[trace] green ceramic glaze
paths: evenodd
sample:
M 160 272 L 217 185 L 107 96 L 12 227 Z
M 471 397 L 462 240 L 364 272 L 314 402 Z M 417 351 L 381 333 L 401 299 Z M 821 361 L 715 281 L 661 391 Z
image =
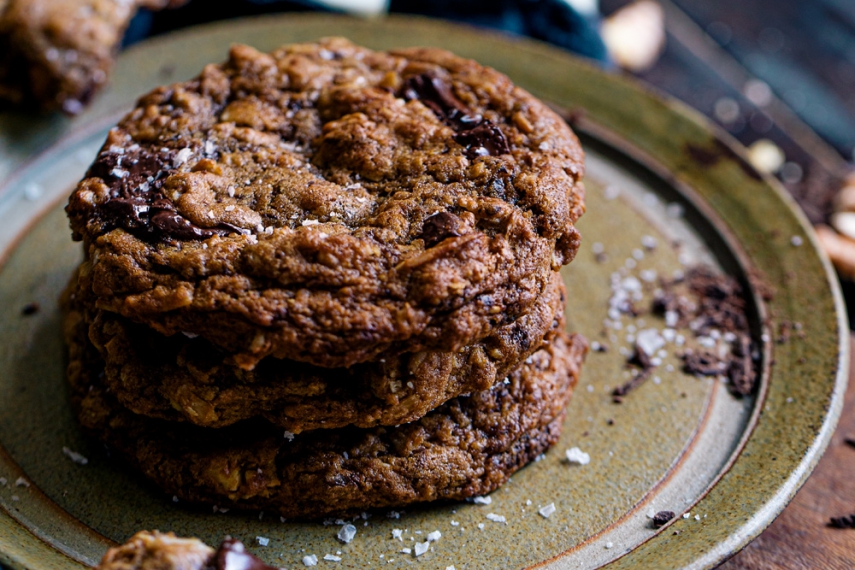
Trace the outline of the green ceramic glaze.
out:
M 804 218 L 774 182 L 755 174 L 735 144 L 683 106 L 649 93 L 631 81 L 604 73 L 554 48 L 423 19 L 401 18 L 365 20 L 315 15 L 292 15 L 207 25 L 145 43 L 122 54 L 111 87 L 86 114 L 72 121 L 48 118 L 28 127 L 24 118 L 0 115 L 0 260 L 0 478 L 0 563 L 15 568 L 71 569 L 95 564 L 107 547 L 144 528 L 176 531 L 217 543 L 225 533 L 240 538 L 271 565 L 300 569 L 303 554 L 341 554 L 341 562 L 319 561 L 319 566 L 348 568 L 407 567 L 474 569 L 542 567 L 555 568 L 710 568 L 741 547 L 772 521 L 807 477 L 829 439 L 840 410 L 847 369 L 846 325 L 836 284 Z M 265 51 L 284 43 L 309 40 L 337 34 L 374 48 L 428 45 L 444 47 L 497 68 L 536 95 L 564 109 L 586 111 L 577 126 L 588 154 L 588 212 L 579 224 L 585 240 L 577 259 L 562 272 L 569 289 L 567 312 L 569 327 L 611 347 L 607 353 L 591 353 L 570 407 L 561 442 L 541 460 L 520 471 L 484 505 L 465 503 L 410 509 L 398 519 L 379 512 L 357 524 L 357 538 L 347 546 L 335 541 L 337 526 L 283 522 L 274 514 L 213 513 L 173 503 L 79 434 L 66 401 L 57 296 L 81 254 L 79 244 L 72 243 L 61 206 L 119 112 L 154 85 L 194 76 L 207 62 L 224 60 L 230 42 L 245 42 Z M 627 378 L 625 351 L 631 346 L 631 329 L 665 326 L 657 317 L 624 318 L 622 330 L 605 329 L 612 276 L 665 276 L 701 261 L 740 277 L 757 274 L 776 288 L 768 304 L 755 296 L 751 317 L 757 337 L 774 338 L 781 321 L 801 322 L 806 335 L 785 344 L 763 343 L 764 379 L 757 397 L 737 400 L 718 382 L 682 374 L 672 346 L 654 376 L 619 405 L 612 403 L 608 391 Z M 652 509 L 691 513 L 662 530 L 653 529 L 646 514 Z M 443 537 L 418 559 L 399 551 L 439 529 Z M 592 456 L 589 465 L 570 465 L 561 458 L 574 445 Z M 63 453 L 63 447 L 82 453 L 90 462 L 78 466 Z M 668 203 L 681 203 L 685 217 L 669 218 Z M 645 282 L 641 306 L 650 301 L 656 280 Z M 20 308 L 36 300 L 42 310 L 24 317 Z M 537 509 L 551 502 L 557 510 L 547 519 Z M 488 512 L 506 516 L 507 525 L 487 520 Z M 659 243 L 653 251 L 641 247 L 645 235 Z M 597 261 L 593 244 L 602 244 L 607 259 Z M 404 543 L 392 538 L 391 529 L 403 529 Z M 257 543 L 258 536 L 271 539 L 264 548 Z M 62 141 L 44 151 L 47 141 Z

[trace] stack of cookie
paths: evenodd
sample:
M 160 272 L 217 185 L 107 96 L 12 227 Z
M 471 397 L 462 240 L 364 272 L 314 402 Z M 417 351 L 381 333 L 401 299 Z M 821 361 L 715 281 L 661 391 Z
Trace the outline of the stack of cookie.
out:
M 75 238 L 83 241 L 85 256 L 66 294 L 66 335 L 70 349 L 69 379 L 82 426 L 120 453 L 170 495 L 199 503 L 277 511 L 287 517 L 311 517 L 488 493 L 556 441 L 586 347 L 584 339 L 564 332 L 564 286 L 557 270 L 572 259 L 580 242 L 574 223 L 583 212 L 582 151 L 575 136 L 560 118 L 497 71 L 433 48 L 376 53 L 338 38 L 285 47 L 267 55 L 245 46 L 232 47 L 227 63 L 207 66 L 198 79 L 153 90 L 115 127 L 67 207 Z

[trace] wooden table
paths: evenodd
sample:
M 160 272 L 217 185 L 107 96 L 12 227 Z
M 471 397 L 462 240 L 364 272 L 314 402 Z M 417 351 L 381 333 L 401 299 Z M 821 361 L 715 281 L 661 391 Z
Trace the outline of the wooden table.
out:
M 832 441 L 813 474 L 780 516 L 771 526 L 741 552 L 719 567 L 719 570 L 845 570 L 855 569 L 855 529 L 836 529 L 828 526 L 829 518 L 855 514 L 855 448 L 845 442 L 846 437 L 855 438 L 855 358 L 850 368 L 849 383 L 842 416 Z M 855 355 L 855 340 L 850 339 L 850 349 Z

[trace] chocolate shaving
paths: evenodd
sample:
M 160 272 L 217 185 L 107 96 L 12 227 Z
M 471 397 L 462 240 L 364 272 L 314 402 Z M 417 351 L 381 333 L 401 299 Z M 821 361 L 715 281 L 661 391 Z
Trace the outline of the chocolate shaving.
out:
M 654 301 L 652 311 L 666 316 L 668 312 L 676 313 L 678 322 L 675 326 L 689 326 L 697 336 L 709 335 L 713 330 L 732 333 L 736 338 L 729 353 L 720 358 L 709 351 L 687 351 L 682 355 L 685 372 L 705 376 L 726 375 L 729 381 L 729 388 L 734 395 L 743 396 L 751 394 L 755 389 L 757 377 L 757 365 L 754 359 L 754 344 L 750 336 L 747 312 L 747 303 L 741 286 L 737 280 L 729 276 L 716 274 L 708 267 L 694 267 L 687 271 L 684 279 L 662 282 L 662 292 Z M 677 293 L 676 289 L 681 284 L 686 287 L 690 299 Z
M 652 523 L 655 528 L 660 528 L 666 524 L 670 521 L 675 518 L 675 513 L 672 511 L 664 511 L 664 510 L 656 513 L 652 519 Z
M 838 517 L 831 517 L 830 519 L 829 526 L 833 528 L 844 529 L 855 529 L 855 514 L 846 516 Z
M 467 158 L 473 159 L 479 156 L 494 156 L 510 153 L 510 148 L 506 138 L 500 128 L 479 114 L 473 114 L 455 95 L 447 82 L 433 73 L 425 73 L 407 78 L 402 89 L 402 96 L 408 101 L 418 99 L 457 132 L 454 136 L 455 141 L 466 149 Z
M 637 366 L 641 370 L 635 370 L 636 374 L 626 383 L 614 389 L 612 393 L 614 403 L 621 403 L 624 396 L 641 385 L 650 376 L 651 372 L 655 367 L 652 363 L 649 356 L 637 346 L 632 356 L 627 360 L 627 364 Z
M 725 361 L 719 359 L 712 353 L 708 351 L 686 351 L 682 356 L 684 363 L 684 371 L 688 373 L 703 376 L 715 376 L 723 373 L 727 368 L 729 364 Z

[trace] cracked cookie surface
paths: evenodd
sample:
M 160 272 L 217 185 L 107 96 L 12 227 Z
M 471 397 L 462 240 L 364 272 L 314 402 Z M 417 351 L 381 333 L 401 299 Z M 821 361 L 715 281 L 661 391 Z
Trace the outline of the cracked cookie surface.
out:
M 375 53 L 338 38 L 287 46 L 266 55 L 246 46 L 233 46 L 227 63 L 207 66 L 197 79 L 151 91 L 109 134 L 101 153 L 71 197 L 67 209 L 75 238 L 83 240 L 86 254 L 78 292 L 92 306 L 116 313 L 168 335 L 184 332 L 203 337 L 228 352 L 247 370 L 269 355 L 330 367 L 348 366 L 398 352 L 458 350 L 523 314 L 544 291 L 553 272 L 573 258 L 580 242 L 574 224 L 583 211 L 583 150 L 565 122 L 501 73 L 441 50 L 424 48 Z

